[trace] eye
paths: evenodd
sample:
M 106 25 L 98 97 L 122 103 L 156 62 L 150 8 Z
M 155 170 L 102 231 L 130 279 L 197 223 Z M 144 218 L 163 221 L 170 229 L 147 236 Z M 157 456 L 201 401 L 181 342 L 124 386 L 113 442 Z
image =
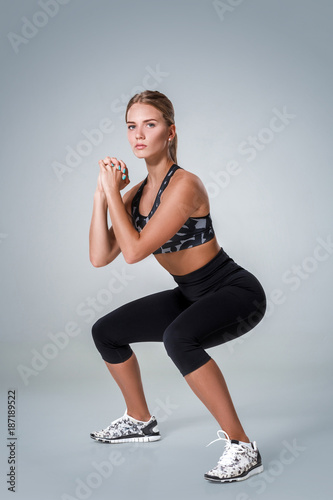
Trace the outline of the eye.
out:
M 129 125 L 128 128 L 128 130 L 133 130 L 134 129 L 134 125 Z
M 148 123 L 147 126 L 148 128 L 152 128 L 156 126 L 155 125 L 154 123 Z

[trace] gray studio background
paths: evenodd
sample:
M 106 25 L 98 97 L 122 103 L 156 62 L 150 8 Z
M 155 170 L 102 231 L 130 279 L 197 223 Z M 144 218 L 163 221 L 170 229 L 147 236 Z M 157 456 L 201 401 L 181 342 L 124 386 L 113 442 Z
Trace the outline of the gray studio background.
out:
M 1 279 L 1 498 L 11 498 L 6 485 L 8 469 L 7 390 L 16 389 L 16 500 L 38 500 L 159 498 L 260 500 L 284 498 L 311 499 L 328 489 L 331 434 L 332 270 L 332 54 L 332 4 L 328 1 L 293 0 L 157 1 L 58 0 L 40 1 L 2 2 L 1 31 L 1 209 L 0 232 Z M 151 412 L 157 413 L 163 440 L 147 445 L 100 446 L 89 438 L 89 432 L 106 426 L 125 411 L 122 398 L 93 344 L 90 331 L 94 321 L 112 309 L 140 296 L 176 286 L 152 256 L 131 266 L 120 256 L 109 267 L 94 269 L 88 259 L 88 234 L 99 159 L 112 154 L 128 164 L 132 186 L 146 176 L 145 164 L 134 157 L 127 142 L 123 106 L 133 94 L 146 88 L 165 92 L 174 103 L 179 141 L 178 164 L 201 177 L 210 195 L 213 221 L 219 243 L 234 260 L 259 278 L 270 302 L 264 320 L 250 333 L 238 340 L 209 351 L 223 371 L 241 419 L 250 438 L 257 440 L 267 472 L 240 484 L 218 485 L 205 482 L 202 475 L 215 464 L 223 449 L 221 442 L 205 448 L 216 436 L 217 424 L 183 380 L 160 344 L 135 345 Z

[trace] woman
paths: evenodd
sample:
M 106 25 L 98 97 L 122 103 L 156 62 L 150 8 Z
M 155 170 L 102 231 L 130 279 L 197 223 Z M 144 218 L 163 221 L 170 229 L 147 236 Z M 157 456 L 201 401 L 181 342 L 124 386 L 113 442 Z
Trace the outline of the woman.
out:
M 198 177 L 178 166 L 176 157 L 177 139 L 173 105 L 165 95 L 156 91 L 145 91 L 136 95 L 129 101 L 126 112 L 129 141 L 135 156 L 145 160 L 148 173 L 145 179 L 121 196 L 120 191 L 130 183 L 128 169 L 124 162 L 114 157 L 107 157 L 99 162 L 100 169 L 94 201 L 90 232 L 90 260 L 95 267 L 108 265 L 122 252 L 127 264 L 136 263 L 153 253 L 158 262 L 171 274 L 177 284 L 176 288 L 152 294 L 122 306 L 98 320 L 92 330 L 95 344 L 124 397 L 126 405 L 125 414 L 111 423 L 106 429 L 91 433 L 91 437 L 98 441 L 112 443 L 138 441 L 147 442 L 161 439 L 155 417 L 150 414 L 143 390 L 138 362 L 129 344 L 146 341 L 163 341 L 167 352 L 191 388 L 215 418 L 221 427 L 218 436 L 226 441 L 224 452 L 216 466 L 204 475 L 205 479 L 222 482 L 243 480 L 264 470 L 255 440 L 251 443 L 238 418 L 221 371 L 205 349 L 222 344 L 251 330 L 263 318 L 266 308 L 266 297 L 263 289 L 256 277 L 236 263 L 219 245 L 213 229 L 207 192 Z M 107 210 L 112 224 L 108 229 Z

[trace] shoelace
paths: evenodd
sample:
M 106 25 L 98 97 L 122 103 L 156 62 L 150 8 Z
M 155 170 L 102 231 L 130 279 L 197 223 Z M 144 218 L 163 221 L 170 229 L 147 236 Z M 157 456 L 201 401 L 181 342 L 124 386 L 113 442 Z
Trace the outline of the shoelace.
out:
M 212 444 L 217 441 L 222 440 L 226 442 L 224 451 L 218 462 L 219 465 L 233 465 L 235 455 L 246 452 L 245 448 L 240 444 L 235 443 L 231 443 L 230 437 L 226 432 L 221 429 L 217 431 L 218 438 L 209 443 L 206 447 L 210 446 Z M 220 437 L 222 432 L 226 437 Z
M 122 421 L 126 421 L 126 419 L 127 415 L 124 415 L 120 417 L 111 422 L 112 423 L 103 430 L 105 431 L 109 431 L 115 426 L 113 425 Z

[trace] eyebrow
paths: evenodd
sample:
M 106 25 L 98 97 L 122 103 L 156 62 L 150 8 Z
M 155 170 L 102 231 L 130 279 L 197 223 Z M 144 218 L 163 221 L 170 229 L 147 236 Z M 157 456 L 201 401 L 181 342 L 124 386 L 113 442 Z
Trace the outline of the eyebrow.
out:
M 158 121 L 155 119 L 146 119 L 148 120 L 144 120 L 143 123 L 149 122 L 152 121 Z M 130 121 L 125 122 L 128 123 L 134 123 L 136 122 Z

